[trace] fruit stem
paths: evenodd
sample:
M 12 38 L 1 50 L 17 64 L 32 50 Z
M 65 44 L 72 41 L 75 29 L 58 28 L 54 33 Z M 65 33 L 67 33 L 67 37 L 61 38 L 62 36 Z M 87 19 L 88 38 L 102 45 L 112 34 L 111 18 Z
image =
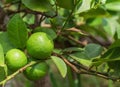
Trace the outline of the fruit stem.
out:
M 0 85 L 2 85 L 6 84 L 6 82 L 13 78 L 18 74 L 22 72 L 28 67 L 37 63 L 39 62 L 37 61 L 32 61 L 26 65 L 18 70 L 14 73 L 8 76 L 7 77 L 6 79 L 0 82 Z M 3 87 L 4 87 L 4 86 L 3 85 Z

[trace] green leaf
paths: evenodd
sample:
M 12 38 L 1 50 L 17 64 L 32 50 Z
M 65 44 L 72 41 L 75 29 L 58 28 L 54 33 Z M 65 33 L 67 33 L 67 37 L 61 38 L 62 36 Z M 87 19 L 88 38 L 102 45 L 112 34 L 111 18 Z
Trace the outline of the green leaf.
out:
M 116 26 L 117 27 L 116 32 L 117 30 L 117 38 L 120 39 L 120 24 L 118 22 Z
M 59 70 L 61 75 L 62 75 L 63 79 L 66 75 L 67 73 L 67 67 L 63 60 L 58 57 L 54 56 L 51 56 L 51 57 L 53 61 L 56 65 L 58 69 Z
M 42 27 L 38 27 L 33 31 L 36 32 L 44 32 L 48 34 L 52 39 L 55 39 L 57 36 L 53 29 Z
M 2 65 L 4 66 L 0 66 L 0 81 L 4 80 L 6 76 L 6 71 L 5 73 L 6 65 Z
M 1 43 L 0 45 L 0 66 L 4 65 L 5 61 L 4 60 L 4 54 L 3 49 Z
M 77 13 L 79 13 L 89 10 L 91 7 L 91 1 L 93 0 L 83 0 L 81 5 L 77 11 Z
M 115 47 L 117 48 L 110 49 L 105 52 L 101 57 L 101 58 L 93 60 L 93 65 L 99 65 L 106 62 L 107 64 L 109 61 L 109 65 L 111 61 L 111 63 L 114 62 L 118 61 L 119 63 L 120 59 L 120 53 L 119 55 L 120 50 L 120 47 Z M 115 66 L 110 66 L 111 68 Z M 113 65 L 112 63 L 111 65 Z
M 116 2 L 107 3 L 105 6 L 108 10 L 116 11 L 120 11 L 120 1 L 114 1 Z
M 26 25 L 25 24 L 19 14 L 17 14 L 13 16 L 8 23 L 7 28 L 8 37 L 9 37 L 11 43 L 18 48 L 24 49 L 23 48 L 25 47 L 27 38 L 28 38 L 28 34 Z
M 6 3 L 10 3 L 19 1 L 21 0 L 5 0 Z
M 52 6 L 49 1 L 50 0 L 22 0 L 22 3 L 28 8 L 34 11 L 42 12 L 46 12 L 50 10 L 52 10 Z
M 70 48 L 66 48 L 62 51 L 65 52 L 79 52 L 77 51 L 81 52 L 85 50 L 84 49 L 79 47 L 68 47 Z
M 75 4 L 74 5 L 74 0 L 55 0 L 57 1 L 57 5 L 63 8 L 71 10 L 73 9 Z
M 7 32 L 0 32 L 0 42 L 2 46 L 2 47 L 5 55 L 7 51 L 13 48 L 15 48 L 10 42 L 8 38 L 8 36 Z
M 97 9 L 94 8 L 92 9 L 91 9 L 85 12 L 80 13 L 79 16 L 81 16 L 85 18 L 85 19 L 99 17 L 105 17 L 109 16 L 109 13 L 105 10 L 101 8 L 95 8 Z
M 91 59 L 87 57 L 87 55 L 83 52 L 76 52 L 74 53 L 69 55 L 71 58 L 84 65 L 89 67 L 91 64 Z
M 4 80 L 6 75 L 5 76 L 5 72 L 4 67 L 1 67 L 0 65 L 0 81 Z
M 103 21 L 103 25 L 104 29 L 106 32 L 107 33 L 111 36 L 113 37 L 115 34 L 117 26 L 117 22 L 116 18 L 105 18 Z M 112 22 L 111 23 L 111 21 L 112 21 Z
M 34 24 L 35 18 L 36 17 L 32 14 L 28 14 L 23 18 L 24 19 L 22 20 L 28 24 Z
M 116 40 L 115 41 L 115 42 L 110 45 L 109 49 L 116 48 L 116 47 L 120 47 L 120 39 Z
M 61 54 L 62 53 L 62 49 L 60 49 L 54 48 L 53 51 L 54 53 Z
M 120 2 L 120 0 L 106 0 L 106 3 L 110 3 L 118 1 L 116 2 Z
M 89 45 L 85 46 L 85 54 L 86 54 L 88 58 L 93 58 L 98 56 L 102 53 L 103 49 L 100 45 L 96 44 L 87 44 Z

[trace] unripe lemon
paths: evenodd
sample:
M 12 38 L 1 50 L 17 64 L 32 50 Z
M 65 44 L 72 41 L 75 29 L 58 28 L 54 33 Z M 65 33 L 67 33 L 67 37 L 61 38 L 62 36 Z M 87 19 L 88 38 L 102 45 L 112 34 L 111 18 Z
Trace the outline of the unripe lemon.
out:
M 27 48 L 28 54 L 34 58 L 39 59 L 44 59 L 48 58 L 51 54 L 53 50 L 54 46 L 53 41 L 51 39 L 46 33 L 42 32 L 38 32 L 33 34 L 29 37 L 29 38 L 27 42 Z
M 25 54 L 23 54 L 25 53 L 18 49 L 13 49 L 9 50 L 6 54 L 6 58 L 5 56 L 6 63 L 9 69 L 13 71 L 15 71 L 24 66 L 27 64 L 27 58 Z
M 45 76 L 47 73 L 49 68 L 47 64 L 45 62 L 41 62 L 41 63 L 36 64 L 27 68 L 26 69 L 23 73 L 24 73 L 25 77 L 30 80 L 38 80 Z

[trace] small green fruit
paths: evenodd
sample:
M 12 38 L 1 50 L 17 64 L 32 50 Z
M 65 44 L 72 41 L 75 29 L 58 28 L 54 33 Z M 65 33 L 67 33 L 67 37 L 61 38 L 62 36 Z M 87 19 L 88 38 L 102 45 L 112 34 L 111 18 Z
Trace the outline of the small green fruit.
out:
M 28 40 L 27 43 L 27 48 L 28 54 L 34 58 L 39 59 L 44 59 L 48 58 L 51 54 L 53 50 L 54 46 L 53 41 L 51 39 L 46 33 L 42 32 L 38 32 L 33 34 L 32 34 Z
M 47 74 L 48 70 L 49 69 L 47 64 L 43 62 L 42 62 L 38 64 L 36 64 L 27 68 L 26 69 L 23 73 L 24 73 L 25 77 L 29 79 L 30 80 L 38 80 L 45 76 Z
M 25 53 L 18 49 L 12 49 L 6 53 L 6 58 L 5 56 L 6 63 L 9 69 L 13 71 L 15 71 L 19 69 L 27 64 L 27 58 L 25 54 L 23 54 Z

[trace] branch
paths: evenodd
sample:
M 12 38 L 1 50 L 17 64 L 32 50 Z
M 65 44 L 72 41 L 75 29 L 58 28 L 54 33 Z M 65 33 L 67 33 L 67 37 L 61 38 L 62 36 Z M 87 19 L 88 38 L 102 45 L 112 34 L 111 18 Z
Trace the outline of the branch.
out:
M 66 38 L 71 40 L 80 45 L 84 47 L 86 44 L 85 43 L 75 39 L 75 38 L 69 35 L 67 35 L 63 34 L 64 38 L 65 36 Z
M 38 15 L 42 15 L 49 18 L 53 18 L 57 16 L 57 11 L 55 15 L 51 16 L 47 15 L 46 13 L 42 12 L 33 11 L 28 9 L 24 9 L 16 11 L 11 10 L 7 10 L 7 11 L 9 14 L 9 15 L 17 13 L 23 13 L 21 12 L 26 13 Z
M 120 81 L 120 78 L 118 78 L 112 77 L 107 75 L 109 74 L 98 72 L 93 70 L 89 70 L 89 68 L 84 66 L 83 65 L 71 62 L 68 60 L 62 55 L 55 53 L 53 55 L 57 56 L 64 60 L 65 63 L 73 69 L 76 73 L 80 74 L 84 74 L 97 76 L 108 80 L 109 79 L 113 81 Z
M 6 76 L 8 77 L 4 80 L 0 82 L 0 86 L 1 85 L 5 85 L 6 82 L 13 78 L 18 74 L 22 72 L 28 67 L 37 63 L 39 62 L 33 61 L 31 62 L 18 70 L 14 73 L 9 76 Z M 4 87 L 5 86 L 3 86 L 3 87 Z

